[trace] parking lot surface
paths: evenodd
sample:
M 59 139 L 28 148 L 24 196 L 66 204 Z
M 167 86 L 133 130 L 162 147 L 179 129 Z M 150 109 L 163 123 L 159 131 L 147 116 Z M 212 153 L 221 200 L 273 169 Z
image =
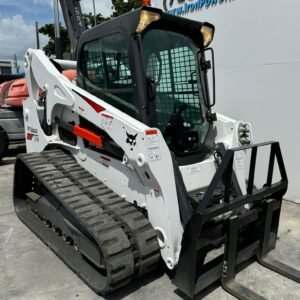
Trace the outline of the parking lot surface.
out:
M 87 299 L 91 300 L 106 299 L 92 292 L 59 258 L 19 221 L 14 212 L 12 198 L 14 164 L 15 156 L 4 159 L 0 164 L 0 299 L 10 300 L 17 299 L 31 300 L 44 299 Z M 293 300 L 300 299 L 300 285 L 269 270 L 255 262 L 237 275 L 237 281 L 247 286 L 268 299 L 286 299 Z M 279 232 L 279 239 L 274 256 L 300 270 L 300 204 L 284 201 Z M 158 271 L 134 282 L 129 286 L 105 298 L 108 299 L 165 299 L 184 299 L 184 297 L 171 282 L 170 278 L 162 271 Z M 195 299 L 236 299 L 217 286 L 199 295 Z

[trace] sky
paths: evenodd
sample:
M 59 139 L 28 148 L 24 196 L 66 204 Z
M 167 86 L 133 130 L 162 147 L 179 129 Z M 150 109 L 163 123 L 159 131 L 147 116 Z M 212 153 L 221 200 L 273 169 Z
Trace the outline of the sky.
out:
M 27 49 L 36 47 L 35 25 L 35 21 L 38 21 L 40 27 L 44 25 L 44 24 L 53 22 L 53 0 L 0 0 L 0 59 L 12 59 L 16 53 L 19 64 L 23 64 L 23 57 Z M 96 8 L 96 12 L 108 17 L 111 13 L 111 0 L 95 0 Z M 93 0 L 81 0 L 81 6 L 84 13 L 93 12 Z M 41 47 L 47 44 L 48 38 L 40 34 L 40 41 Z M 63 19 L 62 14 L 59 19 Z

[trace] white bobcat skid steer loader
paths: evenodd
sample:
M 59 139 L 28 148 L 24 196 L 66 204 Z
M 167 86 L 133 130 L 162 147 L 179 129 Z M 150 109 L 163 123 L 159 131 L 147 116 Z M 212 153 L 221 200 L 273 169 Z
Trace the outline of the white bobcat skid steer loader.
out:
M 98 293 L 105 294 L 127 284 L 135 278 L 155 269 L 161 257 L 169 269 L 175 269 L 174 285 L 191 297 L 220 279 L 225 289 L 240 298 L 262 298 L 234 281 L 236 267 L 254 256 L 264 265 L 299 282 L 299 272 L 276 261 L 269 260 L 267 253 L 275 247 L 282 198 L 287 188 L 287 178 L 279 146 L 276 142 L 252 145 L 251 124 L 212 114 L 208 93 L 207 70 L 211 64 L 205 60 L 204 51 L 213 38 L 214 29 L 213 25 L 188 20 L 165 14 L 159 10 L 145 7 L 105 23 L 85 32 L 79 40 L 77 66 L 77 86 L 63 77 L 40 50 L 28 50 L 24 61 L 30 96 L 24 103 L 24 115 L 26 132 L 27 154 L 18 156 L 15 167 L 14 205 L 19 218 L 38 236 L 83 280 Z M 253 188 L 257 148 L 270 145 L 270 164 L 265 186 L 260 189 Z M 245 176 L 245 151 L 252 150 L 249 175 Z M 274 184 L 272 179 L 276 157 L 282 179 Z M 206 263 L 205 256 L 216 248 L 225 250 L 220 255 Z M 41 88 L 44 92 L 39 96 Z

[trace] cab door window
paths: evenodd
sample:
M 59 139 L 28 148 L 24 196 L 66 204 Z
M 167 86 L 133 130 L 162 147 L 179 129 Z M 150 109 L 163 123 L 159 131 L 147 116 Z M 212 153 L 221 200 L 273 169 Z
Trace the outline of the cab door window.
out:
M 134 99 L 132 78 L 129 61 L 128 45 L 119 33 L 118 33 L 89 42 L 84 46 L 83 53 L 83 60 L 81 64 L 82 73 L 83 73 L 87 90 L 108 103 L 135 118 L 138 111 L 137 111 Z

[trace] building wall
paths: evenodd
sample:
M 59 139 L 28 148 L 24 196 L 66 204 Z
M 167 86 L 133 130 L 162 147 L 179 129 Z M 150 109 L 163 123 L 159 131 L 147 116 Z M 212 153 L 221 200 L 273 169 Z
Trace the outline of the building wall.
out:
M 199 8 L 201 3 L 211 3 L 199 9 L 182 16 L 201 21 L 212 22 L 216 27 L 215 37 L 212 46 L 215 50 L 216 64 L 217 104 L 214 110 L 234 118 L 252 122 L 254 133 L 255 142 L 274 140 L 280 141 L 289 179 L 289 189 L 286 195 L 287 199 L 300 202 L 300 115 L 300 40 L 299 36 L 300 28 L 299 16 L 300 6 L 300 0 L 263 0 L 235 0 L 229 1 L 223 0 L 186 0 L 180 5 L 196 3 L 195 7 Z M 152 0 L 153 4 L 163 9 L 163 0 Z M 178 0 L 174 0 L 173 8 L 179 7 Z M 263 170 L 258 169 L 258 177 Z
M 0 74 L 3 74 L 8 75 L 12 74 L 12 66 L 10 61 L 0 60 Z

